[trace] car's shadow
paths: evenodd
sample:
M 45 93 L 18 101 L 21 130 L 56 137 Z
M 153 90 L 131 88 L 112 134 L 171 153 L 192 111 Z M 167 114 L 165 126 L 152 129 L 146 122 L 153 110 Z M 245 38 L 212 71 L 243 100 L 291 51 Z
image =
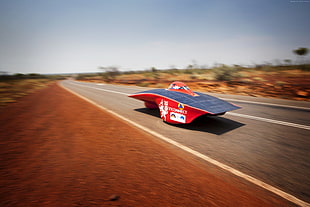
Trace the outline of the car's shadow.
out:
M 171 124 L 167 123 L 167 124 L 172 126 L 181 128 L 191 130 L 206 132 L 218 135 L 221 135 L 228 132 L 236 129 L 245 125 L 245 124 L 235 121 L 226 118 L 222 116 L 211 116 L 205 115 L 199 117 L 189 124 Z M 135 109 L 135 111 L 143 113 L 149 115 L 157 117 L 160 119 L 160 115 L 159 110 L 154 109 L 142 108 L 138 108 L 140 109 Z

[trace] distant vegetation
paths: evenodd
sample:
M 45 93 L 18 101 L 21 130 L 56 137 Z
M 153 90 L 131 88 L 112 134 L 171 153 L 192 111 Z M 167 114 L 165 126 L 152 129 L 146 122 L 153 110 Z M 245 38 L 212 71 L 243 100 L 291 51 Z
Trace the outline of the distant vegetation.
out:
M 308 48 L 301 47 L 292 51 L 292 52 L 297 55 L 297 60 L 294 65 L 291 59 L 286 59 L 282 61 L 276 59 L 273 64 L 266 61 L 264 64 L 259 64 L 252 66 L 247 66 L 237 65 L 229 66 L 224 64 L 220 64 L 216 63 L 213 67 L 209 67 L 205 65 L 198 65 L 194 59 L 187 67 L 182 69 L 178 69 L 173 66 L 169 69 L 158 69 L 154 67 L 141 71 L 127 71 L 123 72 L 119 70 L 118 66 L 109 66 L 105 67 L 101 66 L 97 68 L 103 71 L 101 73 L 93 74 L 79 74 L 76 79 L 81 80 L 94 79 L 103 80 L 106 82 L 126 82 L 126 78 L 130 75 L 132 76 L 130 79 L 138 75 L 143 75 L 145 78 L 145 80 L 159 80 L 165 78 L 165 74 L 178 75 L 179 78 L 182 74 L 189 75 L 192 80 L 206 80 L 227 81 L 231 81 L 240 76 L 240 71 L 267 71 L 265 72 L 291 70 L 299 69 L 303 71 L 310 71 L 310 65 L 309 61 L 305 61 L 304 57 L 308 54 Z M 149 85 L 142 83 L 136 83 L 139 85 Z
M 195 68 L 177 69 L 157 69 L 154 67 L 149 68 L 151 69 L 132 71 L 127 71 L 121 72 L 117 67 L 113 67 L 113 70 L 106 69 L 101 73 L 90 73 L 78 74 L 76 78 L 78 80 L 86 80 L 90 79 L 92 80 L 96 79 L 98 80 L 102 80 L 106 82 L 113 82 L 126 81 L 125 78 L 131 76 L 130 80 L 134 77 L 140 77 L 141 81 L 146 80 L 155 80 L 164 79 L 167 74 L 179 76 L 184 75 L 189 75 L 191 80 L 207 80 L 226 81 L 230 81 L 236 78 L 240 77 L 240 72 L 245 71 L 255 71 L 272 72 L 290 70 L 294 70 L 299 69 L 303 71 L 310 71 L 310 64 L 295 65 L 291 64 L 291 60 L 285 60 L 283 64 L 279 65 L 275 65 L 270 63 L 260 64 L 251 67 L 247 66 L 235 65 L 231 66 L 223 64 L 218 64 L 211 68 L 203 68 L 199 67 Z M 142 74 L 143 78 L 141 78 Z
M 292 61 L 286 60 L 281 64 L 273 64 L 267 63 L 250 67 L 238 65 L 229 66 L 222 64 L 217 64 L 211 68 L 205 68 L 197 66 L 184 69 L 156 69 L 155 67 L 142 71 L 130 71 L 122 72 L 117 69 L 117 73 L 112 76 L 104 72 L 100 74 L 83 74 L 76 77 L 79 80 L 94 82 L 103 82 L 119 84 L 134 85 L 145 87 L 163 88 L 168 86 L 173 81 L 181 81 L 186 83 L 191 89 L 204 92 L 226 93 L 255 96 L 274 97 L 287 99 L 304 100 L 309 101 L 310 88 L 309 84 L 310 76 L 310 64 L 303 64 L 293 65 Z
M 13 80 L 31 79 L 38 79 L 55 80 L 61 80 L 66 78 L 70 76 L 67 75 L 44 75 L 35 73 L 25 74 L 19 73 L 11 75 L 10 75 L 6 72 L 1 72 L 0 70 L 0 81 Z
M 39 89 L 41 89 L 53 83 L 57 80 L 61 80 L 67 77 L 60 75 L 52 75 L 28 74 L 19 74 L 9 75 L 6 73 L 2 72 L 0 76 L 0 108 L 1 108 L 5 106 L 9 103 L 11 103 L 15 102 L 20 98 L 33 92 Z
M 182 69 L 170 65 L 170 69 L 159 69 L 154 67 L 144 70 L 121 71 L 117 66 L 101 66 L 97 68 L 103 72 L 95 73 L 87 73 L 60 75 L 22 74 L 9 75 L 0 71 L 0 103 L 13 102 L 19 97 L 27 93 L 25 89 L 30 91 L 37 86 L 46 85 L 54 81 L 69 78 L 84 81 L 113 83 L 118 84 L 135 85 L 145 87 L 155 87 L 160 88 L 167 87 L 170 82 L 175 81 L 182 81 L 188 84 L 192 89 L 206 92 L 227 93 L 256 96 L 278 97 L 309 101 L 310 88 L 309 84 L 310 74 L 310 63 L 304 58 L 308 53 L 308 49 L 302 47 L 292 51 L 297 57 L 296 61 L 288 59 L 281 61 L 275 59 L 273 63 L 267 62 L 250 66 L 240 65 L 228 65 L 216 63 L 212 68 L 205 65 L 199 65 L 194 60 L 186 67 Z

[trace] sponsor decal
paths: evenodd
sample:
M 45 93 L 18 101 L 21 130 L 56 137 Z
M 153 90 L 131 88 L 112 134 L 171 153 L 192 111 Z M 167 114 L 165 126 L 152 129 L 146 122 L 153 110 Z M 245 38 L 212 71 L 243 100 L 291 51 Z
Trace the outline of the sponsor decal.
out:
M 169 111 L 180 113 L 185 114 L 187 114 L 187 110 L 182 110 L 175 108 L 169 107 Z
M 160 113 L 161 117 L 165 122 L 166 120 L 166 116 L 168 113 L 169 106 L 167 105 L 169 104 L 168 101 L 164 101 L 164 100 L 163 98 L 159 104 Z
M 170 111 L 170 120 L 176 121 L 181 123 L 185 123 L 186 119 L 187 110 L 184 110 L 184 104 L 180 103 L 178 103 L 178 108 L 174 108 L 169 106 L 169 101 L 164 101 L 166 100 L 162 99 L 161 100 L 158 106 L 159 106 L 160 114 L 162 119 L 165 121 L 167 120 L 167 116 L 169 113 Z
M 186 116 L 183 114 L 182 114 L 171 112 L 170 115 L 170 119 L 174 121 L 180 122 L 181 123 L 185 123 L 186 121 Z
M 179 110 L 183 110 L 184 108 L 184 104 L 180 103 L 178 103 L 178 106 Z

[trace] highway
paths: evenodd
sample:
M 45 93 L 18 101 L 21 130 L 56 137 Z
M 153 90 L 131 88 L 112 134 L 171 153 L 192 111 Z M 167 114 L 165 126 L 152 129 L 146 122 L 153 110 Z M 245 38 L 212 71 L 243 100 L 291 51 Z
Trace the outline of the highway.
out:
M 306 102 L 264 98 L 219 94 L 210 94 L 239 105 L 242 109 L 230 112 L 220 117 L 203 117 L 188 125 L 171 125 L 162 121 L 158 111 L 146 109 L 143 102 L 127 97 L 130 94 L 148 89 L 142 87 L 89 83 L 66 80 L 59 83 L 64 87 L 109 110 L 114 112 L 140 126 L 145 130 L 154 132 L 204 156 L 222 164 L 226 168 L 236 170 L 244 175 L 252 177 L 268 185 L 298 199 L 296 203 L 300 205 L 299 201 L 307 207 L 310 202 L 310 131 L 310 103 Z

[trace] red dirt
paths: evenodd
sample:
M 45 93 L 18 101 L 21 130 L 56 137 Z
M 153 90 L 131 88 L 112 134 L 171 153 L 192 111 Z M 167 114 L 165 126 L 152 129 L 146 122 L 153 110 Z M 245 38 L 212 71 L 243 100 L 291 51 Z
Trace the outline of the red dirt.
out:
M 108 113 L 99 109 L 71 94 L 55 84 L 23 98 L 1 110 L 0 125 L 0 206 L 127 206 L 294 206 L 278 197 L 212 166 L 194 158 L 186 153 L 172 147 L 114 117 Z

